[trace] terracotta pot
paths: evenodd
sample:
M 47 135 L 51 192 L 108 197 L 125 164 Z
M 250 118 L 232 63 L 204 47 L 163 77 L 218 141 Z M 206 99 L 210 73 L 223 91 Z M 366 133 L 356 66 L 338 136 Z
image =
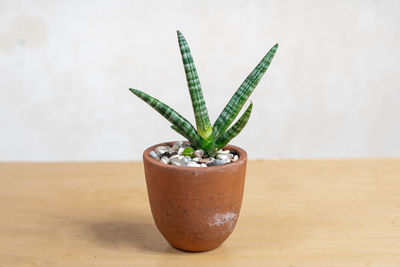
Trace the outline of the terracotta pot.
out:
M 188 251 L 207 251 L 217 247 L 229 237 L 235 227 L 240 211 L 244 187 L 247 158 L 246 152 L 241 148 L 234 146 L 227 146 L 223 148 L 235 151 L 239 156 L 238 161 L 224 165 L 201 168 L 166 165 L 150 157 L 150 151 L 161 145 L 168 145 L 172 146 L 175 142 L 169 142 L 150 147 L 144 151 L 143 156 L 147 188 L 151 209 L 156 226 L 169 243 L 176 248 Z

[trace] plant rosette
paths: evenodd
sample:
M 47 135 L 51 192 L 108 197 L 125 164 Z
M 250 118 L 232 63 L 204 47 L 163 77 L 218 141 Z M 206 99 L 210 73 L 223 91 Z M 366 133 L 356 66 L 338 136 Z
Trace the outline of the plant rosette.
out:
M 199 79 L 189 47 L 183 35 L 178 31 L 178 40 L 196 123 L 196 129 L 190 122 L 169 106 L 157 99 L 139 90 L 130 88 L 130 91 L 151 106 L 172 124 L 171 128 L 188 140 L 188 142 L 168 142 L 150 147 L 144 151 L 143 158 L 147 188 L 151 209 L 156 226 L 169 243 L 176 248 L 187 251 L 207 251 L 217 247 L 228 238 L 235 226 L 239 215 L 243 193 L 247 160 L 247 155 L 244 149 L 227 144 L 241 132 L 249 120 L 253 104 L 251 103 L 235 123 L 231 125 L 268 68 L 278 48 L 278 44 L 273 46 L 240 86 L 225 107 L 213 125 L 210 122 Z

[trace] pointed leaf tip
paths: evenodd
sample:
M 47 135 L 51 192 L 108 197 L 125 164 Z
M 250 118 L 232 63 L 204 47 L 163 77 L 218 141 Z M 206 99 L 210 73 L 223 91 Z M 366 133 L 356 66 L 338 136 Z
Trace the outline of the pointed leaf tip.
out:
M 202 91 L 199 79 L 192 55 L 186 40 L 179 30 L 177 31 L 178 37 L 178 41 L 185 72 L 188 87 L 191 99 L 197 127 L 197 131 L 200 136 L 204 138 L 208 138 L 212 131 L 212 126 L 209 119 L 208 113 Z
M 216 121 L 213 126 L 213 136 L 220 136 L 229 126 L 236 117 L 248 98 L 251 94 L 257 85 L 268 68 L 277 50 L 278 44 L 275 44 L 267 53 L 262 59 L 259 63 L 247 77 L 232 97 L 221 113 Z

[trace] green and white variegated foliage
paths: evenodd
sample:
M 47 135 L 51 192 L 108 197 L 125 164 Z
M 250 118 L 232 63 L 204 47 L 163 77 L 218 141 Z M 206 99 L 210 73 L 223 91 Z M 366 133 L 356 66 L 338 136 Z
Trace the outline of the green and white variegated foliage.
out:
M 211 156 L 215 155 L 218 150 L 228 144 L 230 140 L 238 135 L 248 122 L 252 109 L 252 102 L 238 120 L 229 128 L 229 127 L 235 119 L 268 68 L 278 48 L 278 44 L 274 45 L 263 58 L 251 73 L 247 77 L 229 101 L 213 125 L 211 125 L 203 95 L 199 79 L 189 47 L 184 37 L 181 32 L 177 31 L 179 45 L 190 95 L 196 123 L 196 129 L 190 122 L 169 106 L 139 90 L 130 88 L 130 91 L 147 103 L 168 120 L 172 123 L 171 128 L 188 140 L 195 149 L 202 149 Z

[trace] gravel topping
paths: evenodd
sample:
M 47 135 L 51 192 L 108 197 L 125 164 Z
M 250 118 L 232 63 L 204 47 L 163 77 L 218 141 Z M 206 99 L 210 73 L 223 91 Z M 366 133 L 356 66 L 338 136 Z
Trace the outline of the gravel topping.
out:
M 239 157 L 234 151 L 220 149 L 214 157 L 209 157 L 204 151 L 200 149 L 196 150 L 188 144 L 181 141 L 177 141 L 173 146 L 160 146 L 156 147 L 153 151 L 150 151 L 150 156 L 154 159 L 163 163 L 176 166 L 199 167 L 205 167 L 222 165 L 237 161 Z

